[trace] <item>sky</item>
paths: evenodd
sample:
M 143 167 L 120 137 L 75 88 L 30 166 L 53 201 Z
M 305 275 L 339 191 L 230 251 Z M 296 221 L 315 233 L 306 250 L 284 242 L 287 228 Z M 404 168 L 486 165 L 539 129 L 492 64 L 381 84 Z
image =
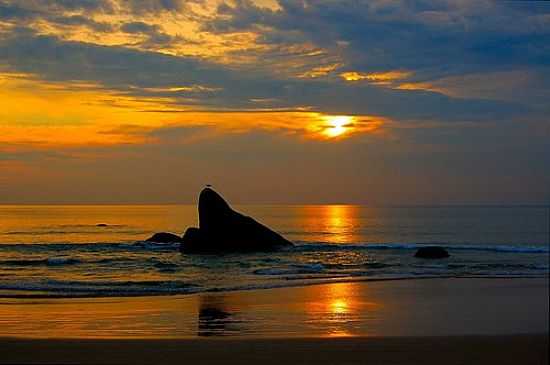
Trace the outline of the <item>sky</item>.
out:
M 193 203 L 204 184 L 211 184 L 232 202 L 271 204 L 545 204 L 550 198 L 550 2 L 507 1 L 263 0 L 0 0 L 0 204 Z

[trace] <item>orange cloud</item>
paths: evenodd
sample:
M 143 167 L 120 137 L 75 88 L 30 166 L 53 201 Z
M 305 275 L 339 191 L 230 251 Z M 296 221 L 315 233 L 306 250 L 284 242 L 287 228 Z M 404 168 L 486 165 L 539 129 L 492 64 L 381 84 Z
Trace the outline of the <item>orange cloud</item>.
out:
M 55 145 L 108 144 L 131 142 L 127 139 L 107 138 L 99 133 L 102 129 L 130 121 L 134 124 L 152 126 L 161 124 L 143 113 L 139 110 L 153 107 L 160 109 L 165 108 L 165 104 L 171 101 L 167 98 L 137 98 L 103 89 L 100 85 L 76 83 L 53 83 L 35 79 L 27 75 L 4 75 L 0 78 L 3 82 L 0 91 L 0 143 L 23 143 Z
M 315 78 L 325 76 L 342 66 L 342 64 L 338 63 L 334 63 L 336 64 L 325 65 L 317 67 L 314 68 L 299 75 L 300 78 Z
M 201 106 L 188 106 L 176 104 L 174 99 L 166 97 L 134 96 L 124 93 L 105 89 L 99 84 L 73 82 L 57 83 L 40 80 L 24 74 L 0 74 L 0 81 L 3 86 L 0 90 L 0 143 L 19 145 L 66 147 L 88 145 L 107 145 L 137 143 L 156 143 L 157 139 L 153 136 L 155 130 L 170 127 L 207 127 L 216 133 L 242 133 L 257 129 L 314 139 L 341 139 L 359 133 L 369 133 L 379 129 L 383 119 L 369 116 L 333 116 L 307 110 L 279 110 L 270 108 L 251 110 L 208 110 Z M 198 85 L 190 85 L 144 90 L 151 92 L 208 91 L 208 88 Z M 197 140 L 193 139 L 171 140 L 180 143 Z M 209 138 L 213 133 L 201 134 L 201 138 Z M 254 100 L 261 105 L 263 100 Z
M 405 90 L 418 90 L 431 91 L 436 92 L 445 93 L 445 90 L 427 82 L 418 82 L 416 83 L 404 83 L 397 86 L 396 89 Z
M 412 74 L 412 72 L 406 71 L 396 70 L 391 71 L 376 73 L 363 73 L 354 71 L 341 73 L 340 76 L 345 80 L 350 82 L 359 81 L 365 80 L 373 82 L 388 82 L 400 79 L 409 78 Z

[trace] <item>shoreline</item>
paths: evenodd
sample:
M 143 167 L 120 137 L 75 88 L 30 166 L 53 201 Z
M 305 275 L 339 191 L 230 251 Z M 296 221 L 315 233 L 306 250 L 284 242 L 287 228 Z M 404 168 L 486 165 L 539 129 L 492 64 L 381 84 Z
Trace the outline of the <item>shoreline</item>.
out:
M 447 275 L 445 276 L 422 276 L 400 277 L 379 277 L 375 278 L 361 277 L 340 277 L 321 279 L 318 281 L 298 282 L 299 279 L 289 279 L 289 283 L 295 280 L 296 284 L 274 284 L 271 286 L 243 287 L 239 287 L 223 289 L 209 289 L 202 291 L 178 292 L 172 293 L 166 292 L 162 293 L 140 294 L 130 294 L 118 293 L 114 295 L 95 295 L 97 294 L 83 295 L 45 294 L 33 294 L 38 291 L 17 289 L 0 289 L 0 300 L 7 299 L 50 299 L 54 300 L 59 299 L 96 299 L 119 298 L 153 298 L 164 297 L 171 298 L 195 296 L 203 294 L 249 292 L 269 290 L 298 288 L 322 285 L 353 283 L 365 283 L 426 280 L 486 280 L 549 280 L 550 276 L 546 275 L 535 275 L 531 276 L 513 275 L 493 275 L 489 276 L 477 275 L 460 276 L 456 275 Z M 3 292 L 14 292 L 13 295 L 4 294 Z
M 77 298 L 40 298 L 36 299 L 0 298 L 0 337 L 26 338 L 131 339 L 165 339 L 234 338 L 375 337 L 401 337 L 497 335 L 548 333 L 548 278 L 513 278 L 499 279 L 429 278 L 431 279 L 346 282 L 282 288 L 202 293 L 187 295 L 134 297 Z

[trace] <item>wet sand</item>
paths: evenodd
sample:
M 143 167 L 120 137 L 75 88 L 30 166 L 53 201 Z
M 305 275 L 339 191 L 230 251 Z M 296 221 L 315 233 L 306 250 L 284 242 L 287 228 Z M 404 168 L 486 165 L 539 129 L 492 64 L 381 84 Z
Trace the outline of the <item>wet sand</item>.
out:
M 471 279 L 435 279 L 340 283 L 291 288 L 202 294 L 198 295 L 130 298 L 63 299 L 0 299 L 0 344 L 0 363 L 67 364 L 129 364 L 198 362 L 203 363 L 312 363 L 471 364 L 475 363 L 522 364 L 546 364 L 548 347 L 548 279 Z
M 238 337 L 259 338 L 381 336 L 432 336 L 495 335 L 548 333 L 548 279 L 420 279 L 409 280 L 337 283 L 291 288 L 208 293 L 194 295 L 126 298 L 48 299 L 24 299 L 0 298 L 0 337 L 53 338 L 157 338 Z

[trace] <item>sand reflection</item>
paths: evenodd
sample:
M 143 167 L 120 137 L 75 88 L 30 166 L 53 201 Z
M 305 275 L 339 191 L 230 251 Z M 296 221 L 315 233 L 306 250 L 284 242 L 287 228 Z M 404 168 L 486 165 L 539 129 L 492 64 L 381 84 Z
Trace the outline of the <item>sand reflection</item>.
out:
M 199 297 L 198 319 L 197 317 L 198 326 L 197 335 L 201 337 L 217 336 L 238 335 L 242 330 L 242 323 L 235 318 L 235 314 L 229 308 L 226 302 L 224 295 L 205 295 Z
M 255 335 L 261 337 L 303 335 L 307 334 L 315 336 L 332 337 L 354 336 L 361 333 L 359 327 L 363 321 L 365 316 L 373 313 L 378 304 L 365 301 L 365 288 L 360 289 L 358 283 L 333 283 L 335 284 L 308 286 L 298 290 L 286 289 L 239 293 L 232 293 L 200 295 L 198 304 L 197 336 L 230 336 Z
M 364 316 L 369 307 L 375 306 L 375 303 L 368 303 L 359 299 L 357 295 L 358 290 L 357 283 L 341 283 L 337 284 L 315 286 L 307 289 L 316 293 L 312 293 L 312 300 L 306 302 L 306 312 L 309 318 L 308 322 L 312 327 L 317 328 L 322 332 L 324 336 L 335 337 L 353 336 L 357 331 L 357 327 Z

